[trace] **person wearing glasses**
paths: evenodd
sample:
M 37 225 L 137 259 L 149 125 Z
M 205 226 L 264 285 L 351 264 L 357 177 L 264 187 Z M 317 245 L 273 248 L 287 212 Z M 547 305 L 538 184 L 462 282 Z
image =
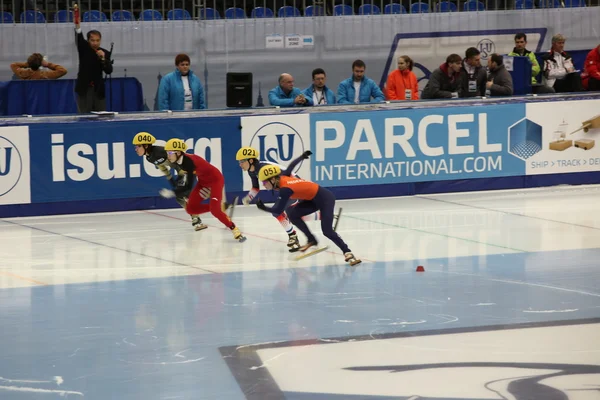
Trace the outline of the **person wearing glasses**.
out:
M 306 98 L 312 100 L 312 105 L 317 106 L 319 105 L 334 104 L 337 102 L 335 93 L 326 86 L 326 75 L 325 71 L 321 68 L 317 68 L 312 71 L 312 76 L 313 84 L 304 90 L 303 93 Z

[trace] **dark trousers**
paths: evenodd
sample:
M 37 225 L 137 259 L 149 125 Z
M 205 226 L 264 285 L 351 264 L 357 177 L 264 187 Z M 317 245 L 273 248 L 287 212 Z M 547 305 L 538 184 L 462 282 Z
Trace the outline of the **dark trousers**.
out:
M 302 217 L 320 210 L 321 220 L 321 226 L 323 234 L 332 241 L 345 253 L 350 252 L 348 245 L 342 239 L 333 229 L 335 198 L 332 192 L 320 186 L 315 197 L 311 200 L 301 200 L 295 205 L 288 208 L 287 213 L 290 220 L 297 228 L 305 234 L 309 242 L 317 242 L 316 239 L 302 218 Z
M 590 77 L 588 81 L 588 91 L 600 91 L 600 80 L 596 79 Z
M 92 111 L 106 111 L 106 103 L 105 98 L 100 98 L 96 92 L 93 87 L 88 87 L 86 93 L 83 95 L 77 94 L 77 102 L 78 112 L 82 114 L 88 113 Z
M 578 73 L 568 73 L 564 79 L 557 79 L 554 84 L 553 87 L 557 93 L 580 92 L 584 90 L 582 84 L 580 76 Z

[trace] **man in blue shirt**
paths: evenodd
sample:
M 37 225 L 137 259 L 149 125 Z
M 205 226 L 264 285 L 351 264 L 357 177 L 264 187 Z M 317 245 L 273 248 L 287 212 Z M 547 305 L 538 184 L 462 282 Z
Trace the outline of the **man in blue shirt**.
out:
M 284 73 L 279 76 L 279 86 L 276 87 L 269 92 L 269 101 L 272 106 L 287 107 L 308 106 L 312 106 L 312 100 L 305 97 L 303 93 L 299 89 L 294 87 L 294 79 L 290 74 Z
M 374 81 L 364 75 L 366 66 L 363 60 L 357 60 L 352 63 L 353 76 L 341 82 L 338 88 L 338 104 L 376 103 L 384 101 L 384 96 L 382 91 Z
M 314 106 L 319 106 L 317 105 L 335 104 L 336 100 L 335 93 L 326 86 L 326 75 L 325 71 L 321 68 L 317 68 L 312 71 L 313 84 L 303 91 L 303 93 L 307 99 L 311 99 Z

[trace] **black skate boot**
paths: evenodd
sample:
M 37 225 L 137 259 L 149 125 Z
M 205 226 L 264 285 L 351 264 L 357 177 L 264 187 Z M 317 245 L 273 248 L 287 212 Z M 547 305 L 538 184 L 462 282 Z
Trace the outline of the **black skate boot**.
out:
M 351 265 L 349 266 L 354 266 L 361 263 L 362 261 L 359 259 L 355 258 L 355 257 L 352 252 L 348 252 L 344 254 L 345 260 L 347 262 Z
M 208 226 L 202 223 L 200 217 L 196 216 L 192 216 L 192 226 L 194 227 L 195 231 L 198 231 L 203 230 L 208 228 Z
M 293 234 L 289 234 L 289 239 L 287 245 L 288 249 L 289 247 L 289 252 L 296 252 L 300 250 L 300 244 L 296 232 L 291 233 Z

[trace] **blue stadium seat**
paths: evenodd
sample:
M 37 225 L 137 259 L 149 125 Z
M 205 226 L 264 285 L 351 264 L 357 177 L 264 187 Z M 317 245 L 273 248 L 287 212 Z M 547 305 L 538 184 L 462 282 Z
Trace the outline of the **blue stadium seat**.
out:
M 391 3 L 393 4 L 387 4 L 384 8 L 384 14 L 406 14 L 407 12 L 405 7 L 401 4 L 395 3 Z
M 380 9 L 378 6 L 371 4 L 364 4 L 359 7 L 358 12 L 359 15 L 379 15 L 380 13 Z
M 230 7 L 232 8 L 228 8 L 225 12 L 225 19 L 245 19 L 246 17 L 245 12 L 243 9 L 235 7 Z
M 291 6 L 284 6 L 278 9 L 278 17 L 300 17 L 301 15 L 300 11 L 295 7 Z
M 561 4 L 560 0 L 539 0 L 539 8 L 562 8 L 562 4 Z
M 91 11 L 86 11 L 83 15 L 82 21 L 85 22 L 104 22 L 109 21 L 104 13 L 97 10 L 89 10 Z
M 535 6 L 533 0 L 516 0 L 515 7 L 515 9 L 535 9 Z
M 139 14 L 139 21 L 145 21 L 162 20 L 163 18 L 162 14 L 159 11 L 151 9 L 148 9 Z
M 485 5 L 483 2 L 476 0 L 470 0 L 465 3 L 464 2 L 463 9 L 465 11 L 485 11 Z
M 450 1 L 440 1 L 436 6 L 437 13 L 438 12 L 456 12 L 457 8 L 456 4 L 455 4 Z
M 305 17 L 322 16 L 326 16 L 325 11 L 323 7 L 318 5 L 314 6 L 313 5 L 305 7 L 304 15 Z
M 264 7 L 256 7 L 252 10 L 251 14 L 251 18 L 273 18 L 274 16 L 273 12 L 270 8 Z
M 54 15 L 54 22 L 57 23 L 64 23 L 73 22 L 73 12 L 69 10 L 58 10 Z
M 135 19 L 133 15 L 130 11 L 126 10 L 119 10 L 113 12 L 112 17 L 111 16 L 112 21 L 134 21 Z
M 4 12 L 0 12 L 0 23 L 13 23 L 14 21 L 12 13 L 3 11 Z
M 20 18 L 21 23 L 45 23 L 46 21 L 44 16 L 41 12 L 32 10 L 28 10 L 21 13 Z
M 199 18 L 202 20 L 212 20 L 221 19 L 220 13 L 216 10 L 212 8 L 201 8 L 199 11 Z
M 417 2 L 412 4 L 410 9 L 411 13 L 428 13 L 429 11 L 429 5 L 426 3 L 421 2 Z
M 335 16 L 350 15 L 355 15 L 351 6 L 342 4 L 339 4 L 334 6 L 333 13 Z
M 183 9 L 172 9 L 174 10 L 169 10 L 167 14 L 167 20 L 191 20 L 191 17 L 188 11 Z
M 586 7 L 586 3 L 585 0 L 564 0 L 564 4 L 565 8 L 584 7 Z

